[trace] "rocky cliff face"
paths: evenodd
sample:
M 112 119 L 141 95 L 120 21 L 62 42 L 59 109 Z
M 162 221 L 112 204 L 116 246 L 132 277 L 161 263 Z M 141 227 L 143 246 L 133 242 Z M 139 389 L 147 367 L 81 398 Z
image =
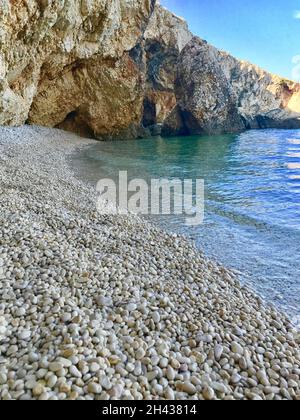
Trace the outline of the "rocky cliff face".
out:
M 149 126 L 163 123 L 177 103 L 175 92 L 175 82 L 177 75 L 177 64 L 182 50 L 193 37 L 185 21 L 158 5 L 155 6 L 154 12 L 150 20 L 144 35 L 144 43 L 143 47 L 146 55 L 146 80 L 144 106 L 143 121 L 144 126 Z
M 23 0 L 1 0 L 0 31 L 0 124 L 18 125 L 26 122 L 49 126 L 59 126 L 78 130 L 84 133 L 99 136 L 117 136 L 124 131 L 131 132 L 130 136 L 135 136 L 140 124 L 144 90 L 144 75 L 136 65 L 130 54 L 142 38 L 155 6 L 155 0 Z
M 218 50 L 195 36 L 186 46 L 181 54 L 177 64 L 177 77 L 175 85 L 175 92 L 177 100 L 177 105 L 165 121 L 163 130 L 165 134 L 216 134 L 224 132 L 232 132 L 250 128 L 300 128 L 300 85 L 271 74 L 247 62 L 242 62 L 227 54 Z
M 221 52 L 197 38 L 193 38 L 185 22 L 163 8 L 153 0 L 0 0 L 0 125 L 18 125 L 28 123 L 61 128 L 77 132 L 82 135 L 101 139 L 132 138 L 157 133 L 157 124 L 163 125 L 165 133 L 208 133 L 239 130 L 245 128 L 272 126 L 299 126 L 300 104 L 300 85 L 279 78 Z

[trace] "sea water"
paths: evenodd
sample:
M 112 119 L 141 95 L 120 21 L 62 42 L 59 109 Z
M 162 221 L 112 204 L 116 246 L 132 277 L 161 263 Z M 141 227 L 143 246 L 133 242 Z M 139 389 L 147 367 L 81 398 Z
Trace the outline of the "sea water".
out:
M 153 221 L 166 229 L 184 234 L 196 242 L 197 246 L 208 256 L 216 259 L 224 265 L 240 272 L 241 280 L 249 285 L 264 298 L 289 314 L 295 322 L 299 324 L 300 306 L 300 130 L 254 130 L 235 135 L 178 137 L 172 138 L 152 138 L 141 140 L 105 143 L 101 142 L 85 149 L 73 159 L 74 166 L 83 179 L 94 184 L 103 177 L 117 180 L 119 171 L 128 171 L 128 179 L 142 178 L 148 181 L 155 178 L 205 179 L 205 219 L 203 225 L 191 227 L 186 226 L 182 217 L 176 215 L 153 217 Z

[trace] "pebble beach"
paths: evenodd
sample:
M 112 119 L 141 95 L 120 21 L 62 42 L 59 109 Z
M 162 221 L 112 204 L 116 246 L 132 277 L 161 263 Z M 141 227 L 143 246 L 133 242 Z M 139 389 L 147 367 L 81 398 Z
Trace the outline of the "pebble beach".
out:
M 94 142 L 59 130 L 25 126 L 18 128 L 0 128 L 0 341 L 0 400 L 281 400 L 300 400 L 300 333 L 291 324 L 288 317 L 266 303 L 252 291 L 241 285 L 236 274 L 203 256 L 190 241 L 176 234 L 166 233 L 138 216 L 105 216 L 96 212 L 96 192 L 76 177 L 67 163 L 70 155 Z

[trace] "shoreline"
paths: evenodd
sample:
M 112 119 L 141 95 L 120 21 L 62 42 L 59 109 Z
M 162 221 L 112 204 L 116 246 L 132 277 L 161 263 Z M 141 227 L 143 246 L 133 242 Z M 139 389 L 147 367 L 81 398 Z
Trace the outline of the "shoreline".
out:
M 176 234 L 165 233 L 137 216 L 115 217 L 96 214 L 94 190 L 77 179 L 66 164 L 66 157 L 77 149 L 96 143 L 59 130 L 26 126 L 18 128 L 0 128 L 1 213 L 0 218 L 0 281 L 2 298 L 0 304 L 0 399 L 206 399 L 247 399 L 251 400 L 300 399 L 300 337 L 286 316 L 265 303 L 251 291 L 241 286 L 235 274 L 203 256 L 189 241 Z

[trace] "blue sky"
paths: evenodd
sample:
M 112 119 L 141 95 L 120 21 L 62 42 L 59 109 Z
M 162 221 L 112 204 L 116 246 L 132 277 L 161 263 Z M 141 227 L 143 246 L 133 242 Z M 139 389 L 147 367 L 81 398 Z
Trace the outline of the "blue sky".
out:
M 300 71 L 297 72 L 295 64 L 300 64 L 300 0 L 167 0 L 161 0 L 161 4 L 187 20 L 192 31 L 193 32 L 217 47 L 227 51 L 239 58 L 250 61 L 270 71 L 288 78 L 300 78 Z M 299 56 L 297 57 L 293 65 L 292 60 L 294 56 Z

